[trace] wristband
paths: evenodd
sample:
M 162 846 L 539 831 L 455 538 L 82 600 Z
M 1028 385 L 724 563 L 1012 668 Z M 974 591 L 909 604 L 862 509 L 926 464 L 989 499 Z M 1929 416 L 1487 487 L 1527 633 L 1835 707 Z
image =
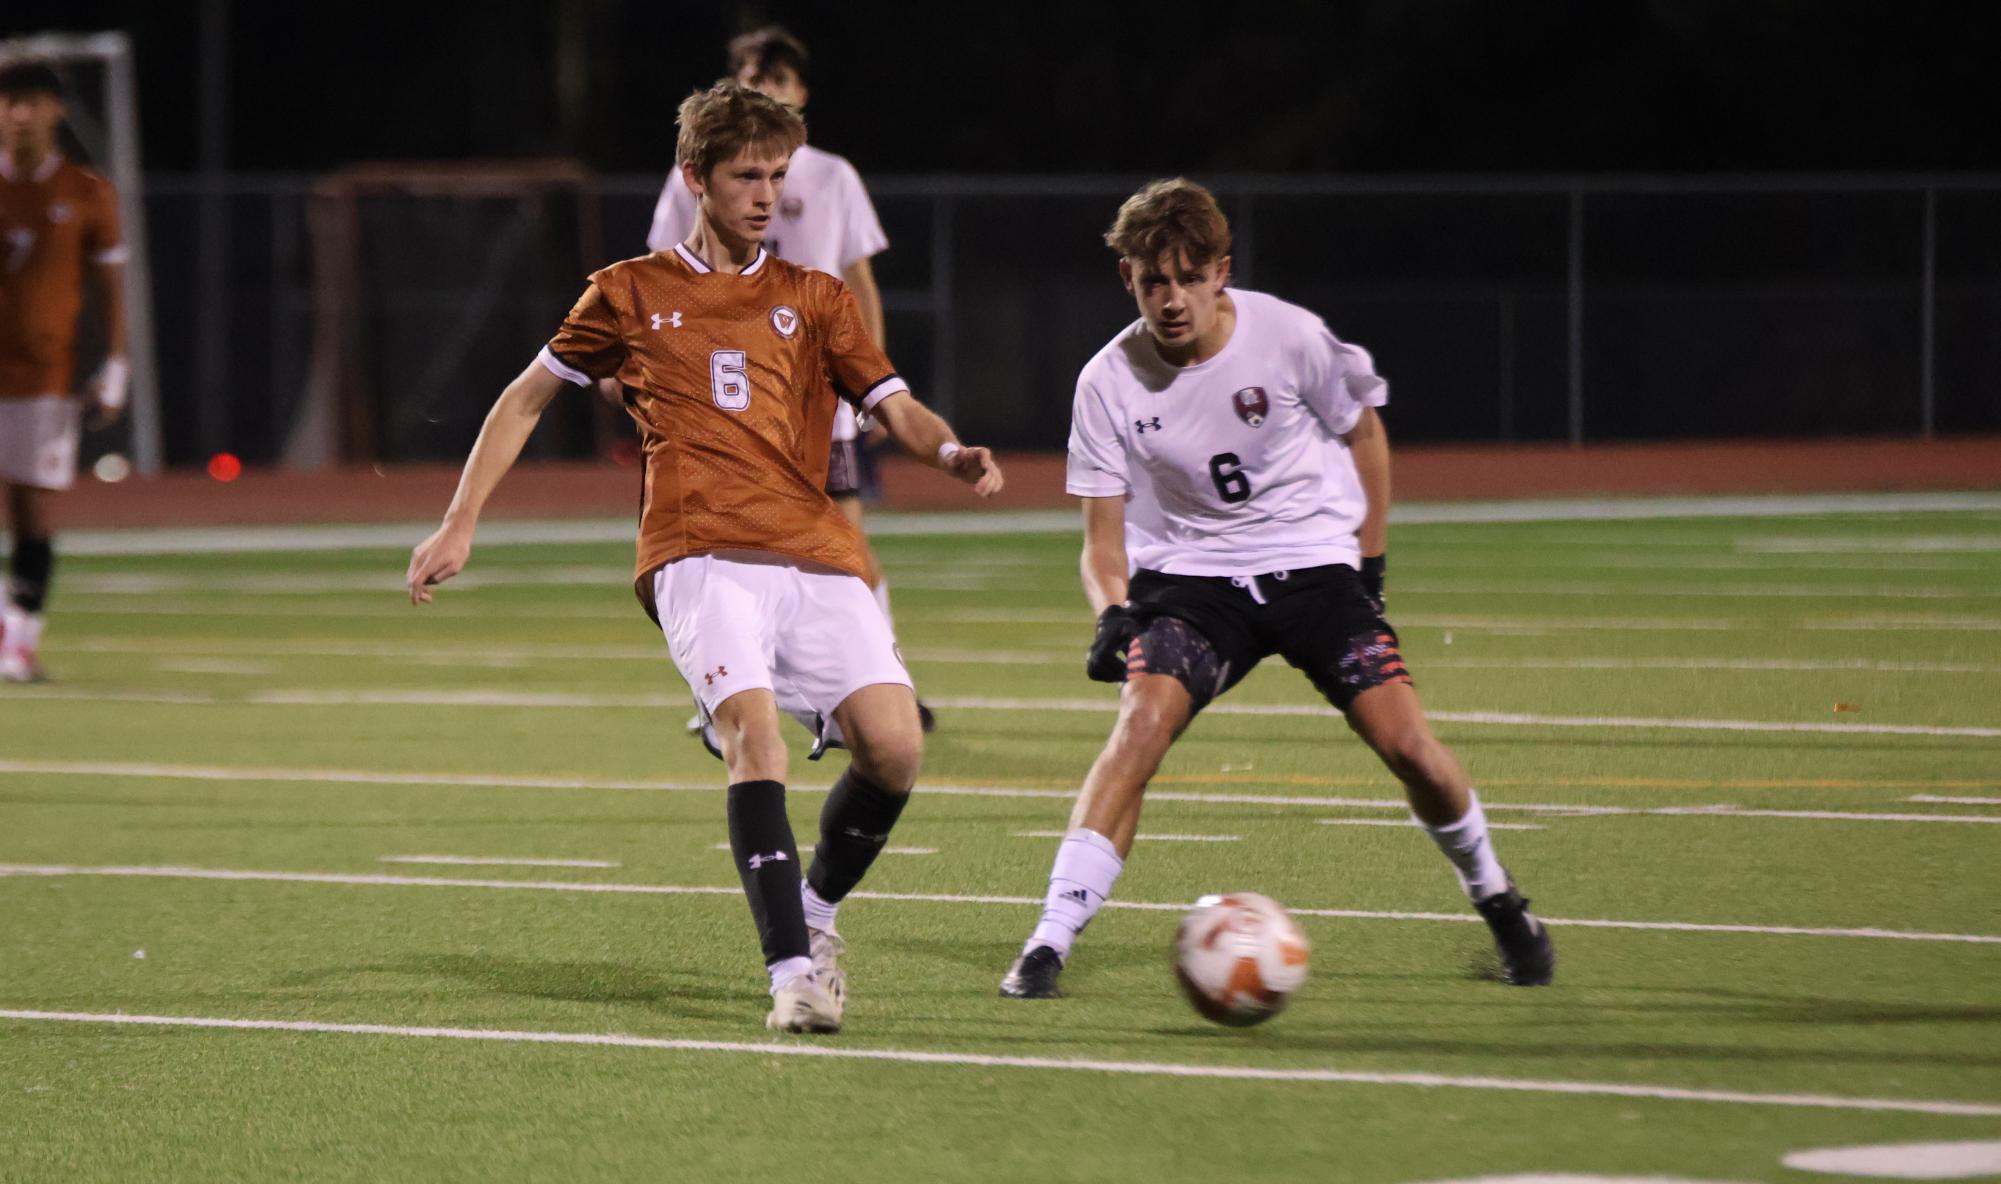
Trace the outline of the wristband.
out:
M 948 441 L 939 446 L 937 453 L 938 464 L 942 467 L 950 467 L 954 459 L 964 448 L 958 442 Z
M 120 356 L 112 356 L 105 359 L 100 368 L 97 378 L 98 389 L 97 396 L 102 406 L 109 411 L 117 411 L 123 408 L 127 399 L 130 368 L 128 360 Z

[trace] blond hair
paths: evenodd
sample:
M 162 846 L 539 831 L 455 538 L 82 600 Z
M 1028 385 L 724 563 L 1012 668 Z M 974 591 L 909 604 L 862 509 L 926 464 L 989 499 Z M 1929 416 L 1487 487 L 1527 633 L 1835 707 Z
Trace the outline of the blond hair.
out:
M 678 113 L 677 161 L 692 164 L 704 180 L 717 165 L 728 162 L 749 148 L 775 157 L 796 151 L 806 140 L 806 127 L 800 114 L 756 91 L 726 79 L 709 88 L 691 93 L 681 104 Z
M 1199 267 L 1229 255 L 1232 241 L 1228 224 L 1214 197 L 1204 187 L 1180 177 L 1149 182 L 1122 204 L 1113 224 L 1103 238 L 1107 245 L 1123 258 L 1150 264 L 1185 254 L 1189 262 Z

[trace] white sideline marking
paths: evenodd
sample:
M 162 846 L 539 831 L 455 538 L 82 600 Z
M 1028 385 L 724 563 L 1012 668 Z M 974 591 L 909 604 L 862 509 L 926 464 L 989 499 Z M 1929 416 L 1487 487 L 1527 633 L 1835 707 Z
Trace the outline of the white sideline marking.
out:
M 2001 1174 L 2001 1141 L 1974 1142 L 1970 1141 L 1868 1145 L 1795 1151 L 1784 1155 L 1780 1163 L 1791 1169 L 1843 1175 L 1912 1180 L 1963 1179 Z
M 923 856 L 939 854 L 939 849 L 926 847 L 891 847 L 887 846 L 882 849 L 881 854 L 888 855 Z M 729 842 L 719 842 L 711 845 L 712 850 L 728 852 L 734 850 Z M 856 893 L 850 895 L 863 895 Z
M 1242 841 L 1241 835 L 1166 834 L 1137 833 L 1133 836 L 1136 841 L 1205 842 L 1221 843 Z M 1054 838 L 1059 839 L 1066 838 L 1069 832 L 1057 830 L 1033 830 L 1014 832 L 1015 837 L 1045 839 Z
M 1430 1181 L 1425 1184 L 1741 1184 L 1741 1182 L 1708 1180 L 1681 1177 L 1620 1175 L 1612 1176 L 1593 1174 L 1534 1172 L 1529 1173 Z
M 1436 596 L 1463 595 L 1483 597 L 1510 596 L 1559 597 L 1694 598 L 1800 599 L 1995 600 L 2001 593 L 1927 587 L 1821 587 L 1813 585 L 1747 585 L 1730 587 L 1677 585 L 1642 589 L 1626 585 L 1573 583 L 1553 584 L 1523 584 L 1514 586 L 1431 584 L 1416 581 L 1394 585 L 1395 594 Z
M 1911 796 L 1906 800 L 1917 803 L 2001 806 L 2001 797 L 1953 796 L 1919 794 Z
M 1632 658 L 1450 658 L 1437 656 L 1424 658 L 1420 664 L 1424 668 L 1489 669 L 1694 670 L 1699 671 L 1719 669 L 1784 672 L 1857 671 L 1935 674 L 2001 674 L 2001 665 L 1965 663 L 1891 662 L 1866 660 L 1753 659 L 1720 657 Z
M 307 883 L 364 886 L 463 888 L 647 895 L 737 895 L 740 887 L 662 885 L 652 884 L 439 878 L 375 874 L 263 871 L 174 866 L 107 866 L 0 864 L 0 877 L 97 877 Z M 2001 935 L 1940 933 L 1869 928 L 1838 928 L 1542 917 L 1548 925 L 1650 931 L 1858 938 L 1992 945 L 2001 945 Z M 1479 923 L 1476 914 L 1291 907 L 1293 915 L 1341 919 Z M 1041 897 L 856 891 L 849 898 L 928 903 L 1041 906 Z M 1188 903 L 1110 900 L 1102 907 L 1143 911 L 1184 911 Z
M 247 768 L 88 761 L 0 760 L 0 774 L 125 777 L 147 779 L 315 784 L 426 785 L 454 788 L 716 793 L 724 787 L 717 782 L 633 780 L 324 769 Z M 1986 824 L 2001 822 L 2001 817 L 1825 811 L 1745 810 L 1727 803 L 1652 808 L 1553 803 L 1495 802 L 1485 803 L 1489 812 L 1510 811 L 1559 816 L 1699 816 Z M 1217 793 L 1155 789 L 1147 793 L 1150 801 L 1205 804 L 1329 807 L 1407 811 L 1406 801 L 1313 795 Z M 921 793 L 938 796 L 1072 800 L 1074 790 L 944 784 L 921 784 Z M 2001 804 L 2001 799 L 1915 796 L 1909 800 L 1956 804 Z M 806 784 L 790 787 L 793 793 L 824 792 L 824 787 Z M 1489 822 L 1500 829 L 1544 829 L 1533 825 Z M 1401 825 L 1353 820 L 1326 824 L 1357 825 Z M 1062 832 L 1052 832 L 1035 837 L 1062 837 Z
M 1318 825 L 1329 826 L 1358 826 L 1408 828 L 1421 828 L 1421 823 L 1407 819 L 1338 819 L 1324 818 L 1315 820 Z M 1538 831 L 1548 829 L 1542 824 L 1509 823 L 1489 821 L 1486 825 L 1489 830 L 1515 830 Z
M 385 855 L 378 858 L 379 862 L 395 864 L 426 864 L 480 866 L 516 866 L 608 869 L 621 867 L 620 863 L 598 860 L 486 857 L 476 857 L 441 855 Z
M 854 1048 L 825 1043 L 735 1042 L 645 1037 L 611 1033 L 584 1033 L 147 1015 L 5 1009 L 0 1018 L 8 1020 L 315 1033 L 640 1048 L 668 1051 L 740 1053 L 757 1056 L 793 1056 L 988 1068 L 1037 1069 L 1166 1077 L 1452 1088 L 1825 1109 L 1977 1117 L 2001 1117 L 2001 1105 L 1960 1101 L 1709 1090 L 1630 1083 L 1546 1080 L 1404 1072 L 1396 1073 L 1134 1061 L 1093 1060 L 891 1049 Z
M 2001 552 L 2001 535 L 1935 534 L 1934 535 L 1781 537 L 1741 539 L 1736 542 L 1737 549 L 1744 552 L 1786 555 L 1809 554 L 1902 554 L 1980 552 Z

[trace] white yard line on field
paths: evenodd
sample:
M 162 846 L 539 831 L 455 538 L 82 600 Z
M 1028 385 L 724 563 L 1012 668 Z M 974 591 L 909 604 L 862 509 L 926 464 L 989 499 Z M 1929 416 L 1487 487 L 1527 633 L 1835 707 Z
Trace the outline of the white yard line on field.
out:
M 1236 835 L 1137 833 L 1133 836 L 1136 841 L 1229 843 L 1242 841 L 1242 836 Z M 1070 832 L 1058 830 L 1032 830 L 1014 832 L 1015 838 L 1058 839 L 1066 838 Z
M 2001 806 L 2001 797 L 1977 796 L 1950 796 L 1919 794 L 1909 796 L 1907 800 L 1916 803 L 1968 805 Z
M 624 895 L 738 895 L 738 886 L 693 886 L 626 883 L 437 878 L 375 874 L 271 871 L 175 866 L 120 866 L 0 864 L 0 877 L 95 877 L 325 884 L 338 885 L 540 891 Z M 2001 935 L 1922 932 L 1863 927 L 1844 928 L 1541 917 L 1549 925 L 1643 931 L 1874 939 L 2001 946 Z M 1477 914 L 1294 907 L 1293 915 L 1336 919 L 1479 923 Z M 857 891 L 849 899 L 980 905 L 1041 906 L 1041 897 Z M 1112 900 L 1103 906 L 1112 909 L 1179 912 L 1188 909 L 1188 903 Z
M 300 768 L 225 767 L 94 761 L 0 760 L 0 774 L 99 777 L 257 783 L 423 785 L 452 788 L 717 793 L 723 788 L 720 782 L 611 779 Z M 2001 822 L 2001 817 L 1828 811 L 1746 810 L 1726 802 L 1653 808 L 1562 803 L 1527 803 L 1495 800 L 1484 803 L 1489 812 L 1519 812 L 1558 817 L 1631 816 L 1810 819 L 1815 820 L 1982 824 Z M 1408 811 L 1405 800 L 1316 795 L 1207 792 L 1156 788 L 1149 791 L 1149 801 L 1199 804 L 1256 805 Z M 922 783 L 918 791 L 928 796 L 1072 800 L 1074 790 Z M 1921 795 L 1910 800 L 1968 804 L 2001 804 L 2001 799 L 1932 798 Z M 791 787 L 793 793 L 825 792 L 823 785 L 803 784 Z M 1538 829 L 1528 824 L 1489 823 L 1501 829 Z M 1356 820 L 1328 825 L 1404 825 Z
M 773 1041 L 739 1042 L 650 1037 L 616 1034 L 201 1017 L 4 1009 L 0 1020 L 304 1033 L 648 1049 L 658 1051 L 725 1053 L 762 1057 L 781 1056 L 992 1069 L 1045 1070 L 1158 1077 L 1462 1089 L 1872 1112 L 1897 1112 L 1986 1118 L 2001 1117 L 2001 1105 L 1966 1101 L 1710 1090 L 1638 1083 L 1573 1081 L 1435 1074 L 1162 1062 L 1096 1060 L 842 1046 L 838 1044 Z
M 442 855 L 383 855 L 377 860 L 382 863 L 475 866 L 509 866 L 614 869 L 622 866 L 616 862 L 584 859 L 485 857 Z
M 1315 820 L 1319 826 L 1349 826 L 1411 828 L 1419 828 L 1423 824 L 1409 819 L 1334 819 L 1325 818 Z M 1519 830 L 1538 831 L 1548 829 L 1543 824 L 1536 824 L 1496 822 L 1491 820 L 1486 823 L 1489 830 Z
M 886 855 L 925 856 L 938 854 L 940 849 L 928 847 L 900 846 L 885 846 L 880 853 Z M 712 850 L 728 852 L 734 850 L 729 842 L 719 842 L 711 845 Z

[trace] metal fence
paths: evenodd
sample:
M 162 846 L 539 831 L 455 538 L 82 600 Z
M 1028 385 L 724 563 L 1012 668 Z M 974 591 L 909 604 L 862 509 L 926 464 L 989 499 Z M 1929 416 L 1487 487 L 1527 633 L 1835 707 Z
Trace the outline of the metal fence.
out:
M 1660 438 L 1968 433 L 2001 429 L 2001 177 L 1839 177 L 1338 179 L 1232 176 L 1207 178 L 1234 223 L 1236 281 L 1313 307 L 1342 337 L 1370 348 L 1392 385 L 1391 428 L 1402 441 L 1601 441 Z M 1076 370 L 1135 313 L 1099 236 L 1138 177 L 873 177 L 870 185 L 892 245 L 877 261 L 892 355 L 923 397 L 951 415 L 966 434 L 1010 448 L 1061 448 Z M 313 296 L 305 213 L 310 177 L 241 176 L 216 189 L 190 177 L 156 176 L 148 182 L 165 444 L 170 462 L 189 463 L 226 448 L 253 462 L 280 456 L 308 374 Z M 580 261 L 576 284 L 509 294 L 499 344 L 448 376 L 435 431 L 382 440 L 378 460 L 437 459 L 462 455 L 488 402 L 546 339 L 595 261 Z M 596 191 L 608 258 L 641 253 L 659 176 L 601 177 Z M 437 274 L 410 302 L 447 308 L 476 302 L 478 273 Z M 196 232 L 204 213 L 227 230 L 221 292 L 196 301 L 196 278 L 215 253 Z M 226 357 L 220 376 L 197 377 L 201 357 Z M 573 449 L 589 435 L 570 431 L 542 454 Z

